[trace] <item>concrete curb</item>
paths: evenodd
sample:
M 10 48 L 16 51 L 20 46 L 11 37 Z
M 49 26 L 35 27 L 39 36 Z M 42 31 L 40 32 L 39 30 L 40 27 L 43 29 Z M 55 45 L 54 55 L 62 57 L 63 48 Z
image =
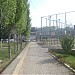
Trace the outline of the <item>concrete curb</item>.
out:
M 25 55 L 27 53 L 24 53 L 28 50 L 30 43 L 28 44 L 27 45 L 18 55 L 19 56 L 15 56 L 17 57 L 13 59 L 15 60 L 13 60 L 6 66 L 4 70 L 3 69 L 0 75 L 11 75 L 16 72 L 15 71 L 16 69 L 14 68 L 16 68 L 18 64 L 21 60 L 24 54 Z M 16 73 L 17 75 L 17 72 Z
M 25 58 L 25 56 L 28 50 L 28 48 L 30 45 L 29 43 L 27 47 L 26 45 L 25 51 L 24 49 L 23 54 L 21 58 L 21 59 L 15 68 L 15 70 L 14 70 L 12 75 L 18 75 L 18 73 L 22 65 Z
M 60 61 L 60 59 L 58 59 L 55 55 L 51 54 L 52 58 L 53 57 L 61 63 L 66 67 L 71 70 L 71 71 L 75 73 L 75 70 L 72 68 L 67 64 Z

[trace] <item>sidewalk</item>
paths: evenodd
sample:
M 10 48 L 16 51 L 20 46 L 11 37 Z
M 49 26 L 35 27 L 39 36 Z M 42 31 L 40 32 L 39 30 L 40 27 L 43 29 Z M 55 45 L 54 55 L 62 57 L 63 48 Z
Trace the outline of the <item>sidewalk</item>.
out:
M 34 74 L 39 74 L 42 75 L 40 74 L 49 75 L 75 75 L 75 74 L 74 74 L 67 68 L 61 64 L 50 55 L 50 53 L 48 53 L 48 49 L 47 48 L 43 48 L 40 46 L 35 42 L 31 42 L 30 45 L 29 49 L 26 55 L 20 70 L 19 71 L 18 75 L 20 75 L 25 74 L 23 75 L 27 74 L 25 75 L 29 74 L 32 75 L 30 74 L 34 75 L 32 74 L 36 75 Z
M 71 70 L 70 70 L 61 64 L 50 55 L 50 53 L 48 53 L 48 49 L 47 48 L 43 48 L 40 46 L 35 42 L 31 42 L 28 47 L 24 49 L 18 57 L 19 58 L 17 58 L 6 68 L 9 68 L 5 70 L 2 75 L 6 75 L 5 74 L 9 75 L 13 74 L 11 75 L 36 75 L 34 74 L 40 75 L 38 74 L 43 75 L 75 75 L 72 71 L 71 73 Z M 14 67 L 13 69 L 11 68 Z M 16 67 L 15 65 L 16 63 Z

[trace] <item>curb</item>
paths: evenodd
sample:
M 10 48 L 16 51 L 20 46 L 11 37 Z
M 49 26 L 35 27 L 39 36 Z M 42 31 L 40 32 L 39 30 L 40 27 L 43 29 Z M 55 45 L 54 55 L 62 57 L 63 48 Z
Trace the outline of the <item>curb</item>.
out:
M 15 65 L 11 70 L 13 71 L 10 71 L 9 67 L 11 66 L 9 65 L 13 66 L 11 65 L 21 53 L 23 50 L 23 49 L 27 48 L 25 47 L 30 43 L 26 44 L 26 46 L 15 56 L 4 68 L 0 71 L 0 75 L 3 75 L 8 74 L 8 75 L 10 74 L 13 73 L 14 67 L 16 67 Z M 9 72 L 9 74 L 8 73 L 6 72 Z M 19 59 L 20 59 L 20 58 L 19 57 Z M 17 60 L 17 62 L 18 62 L 18 61 Z
M 51 53 L 50 53 L 52 57 L 53 57 L 57 60 L 62 64 L 73 72 L 75 73 L 75 70 L 72 68 L 67 64 L 60 61 L 60 59 L 59 59 L 54 55 Z
M 23 54 L 20 60 L 14 70 L 12 75 L 18 75 L 18 73 L 22 65 L 25 58 L 25 56 L 28 50 L 28 48 L 30 45 L 29 43 L 27 47 L 26 45 L 25 51 L 23 51 L 22 50 Z

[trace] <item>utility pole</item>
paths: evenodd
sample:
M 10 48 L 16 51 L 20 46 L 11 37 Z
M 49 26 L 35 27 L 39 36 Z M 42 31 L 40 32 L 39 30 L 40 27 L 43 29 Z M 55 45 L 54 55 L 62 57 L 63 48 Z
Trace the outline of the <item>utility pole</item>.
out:
M 53 21 L 53 31 L 54 29 L 53 34 L 53 38 L 54 36 L 53 40 L 54 44 L 55 44 L 55 31 L 54 20 Z
M 42 16 L 41 18 L 41 43 L 42 41 Z
M 50 44 L 50 33 L 51 21 L 51 16 L 49 16 L 49 46 Z
M 65 25 L 67 28 L 66 21 L 66 12 L 65 15 Z
M 58 43 L 58 26 L 57 17 L 57 13 L 56 15 L 56 21 L 57 31 L 56 35 L 57 33 L 56 39 L 57 37 L 57 45 Z
M 66 12 L 65 15 L 65 27 L 67 27 L 66 20 Z M 65 31 L 65 36 L 66 34 L 66 29 Z
M 59 31 L 60 29 L 60 18 L 59 20 Z M 58 40 L 60 38 L 61 34 L 62 33 L 59 33 L 59 37 Z
M 48 31 L 47 29 L 45 34 L 46 40 L 47 43 L 47 31 Z M 46 29 L 47 27 L 47 17 L 46 19 Z

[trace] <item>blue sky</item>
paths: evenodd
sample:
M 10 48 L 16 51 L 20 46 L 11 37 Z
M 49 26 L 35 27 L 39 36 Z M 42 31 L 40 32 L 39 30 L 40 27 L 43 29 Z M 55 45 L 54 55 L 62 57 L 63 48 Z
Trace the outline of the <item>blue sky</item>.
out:
M 41 23 L 40 22 L 41 20 L 39 19 L 43 16 L 46 16 L 54 14 L 66 12 L 71 11 L 75 11 L 75 0 L 29 0 L 30 4 L 30 16 L 32 20 L 32 22 L 31 20 L 32 26 L 36 27 L 40 27 Z

